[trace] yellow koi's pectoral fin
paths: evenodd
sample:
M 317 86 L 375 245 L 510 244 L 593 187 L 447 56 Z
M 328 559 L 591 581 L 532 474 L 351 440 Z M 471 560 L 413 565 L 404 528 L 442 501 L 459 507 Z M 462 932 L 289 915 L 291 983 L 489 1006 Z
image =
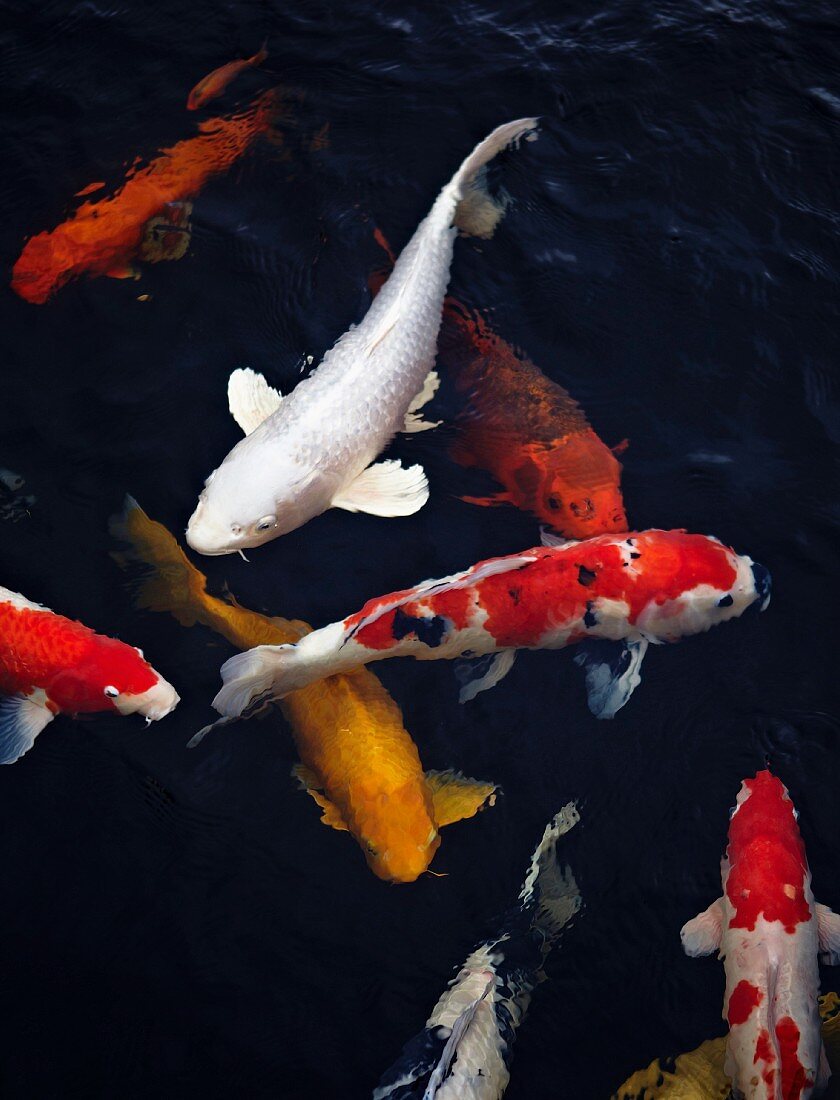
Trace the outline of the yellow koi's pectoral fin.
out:
M 440 827 L 472 817 L 486 806 L 493 806 L 499 789 L 496 784 L 467 777 L 458 771 L 450 769 L 446 771 L 430 771 L 426 773 L 426 779 L 431 790 L 436 824 Z
M 301 788 L 307 792 L 323 811 L 321 821 L 326 825 L 340 831 L 349 831 L 349 827 L 344 820 L 339 810 L 323 793 L 319 788 L 320 780 L 314 771 L 302 764 L 297 764 L 292 769 L 292 774 L 297 780 Z

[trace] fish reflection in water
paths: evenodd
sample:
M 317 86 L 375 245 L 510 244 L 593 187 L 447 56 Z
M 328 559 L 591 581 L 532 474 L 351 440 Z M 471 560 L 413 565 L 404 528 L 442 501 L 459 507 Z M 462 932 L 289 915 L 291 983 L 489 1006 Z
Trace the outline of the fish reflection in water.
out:
M 259 66 L 268 56 L 265 42 L 262 47 L 253 56 L 228 62 L 212 71 L 200 80 L 193 88 L 189 94 L 186 105 L 187 109 L 192 111 L 198 109 L 222 94 L 233 80 L 246 69 Z
M 372 1100 L 460 1100 L 499 1100 L 507 1087 L 516 1032 L 527 1013 L 533 989 L 545 977 L 542 967 L 564 928 L 582 906 L 579 889 L 569 868 L 559 865 L 556 850 L 558 840 L 580 820 L 575 803 L 566 804 L 548 825 L 534 853 L 516 903 L 498 921 L 493 935 L 475 947 L 430 1015 L 423 1030 L 406 1045 L 397 1061 L 382 1077 Z
M 467 778 L 456 771 L 423 771 L 416 745 L 404 727 L 398 706 L 373 673 L 361 671 L 334 677 L 288 696 L 282 708 L 290 726 L 301 760 L 293 772 L 323 811 L 322 821 L 335 829 L 349 831 L 358 842 L 372 871 L 385 881 L 410 882 L 426 871 L 440 843 L 439 828 L 472 816 L 494 800 L 495 784 Z M 193 566 L 166 527 L 150 519 L 130 498 L 123 515 L 112 522 L 113 533 L 132 548 L 114 556 L 124 566 L 141 561 L 156 571 L 138 583 L 137 604 L 154 611 L 171 613 L 183 626 L 205 625 L 241 649 L 261 643 L 278 644 L 302 638 L 310 629 L 304 622 L 268 617 L 240 606 L 232 597 L 225 601 L 206 593 L 206 577 Z
M 25 480 L 22 475 L 6 468 L 0 468 L 0 520 L 13 522 L 17 522 L 30 515 L 32 506 L 36 503 L 36 497 L 32 494 L 25 494 L 21 491 L 25 485 Z
M 269 132 L 280 110 L 280 95 L 274 90 L 262 94 L 244 112 L 202 121 L 198 134 L 164 150 L 145 167 L 129 169 L 126 180 L 112 195 L 83 203 L 68 219 L 54 229 L 29 238 L 13 268 L 11 289 L 28 302 L 42 305 L 60 288 L 79 275 L 127 278 L 137 274 L 131 263 L 138 257 L 153 260 L 176 257 L 178 250 L 171 242 L 169 256 L 162 255 L 159 245 L 149 243 L 147 226 L 156 219 L 164 219 L 179 236 L 186 236 L 190 199 L 196 196 L 212 177 L 226 171 L 245 154 L 256 138 Z

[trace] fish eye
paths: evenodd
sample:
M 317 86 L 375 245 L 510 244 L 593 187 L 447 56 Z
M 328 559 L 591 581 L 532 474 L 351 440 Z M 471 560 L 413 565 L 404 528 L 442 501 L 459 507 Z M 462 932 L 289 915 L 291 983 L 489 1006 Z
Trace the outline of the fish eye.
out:
M 558 496 L 554 495 L 550 495 L 547 499 L 547 503 L 549 508 L 553 510 L 559 510 L 562 506 L 562 501 Z
M 275 515 L 268 515 L 259 520 L 254 529 L 259 533 L 262 533 L 270 530 L 277 525 L 277 519 Z
M 366 848 L 369 854 L 374 856 L 378 855 L 378 850 L 375 845 L 370 842 L 366 842 Z
M 104 688 L 104 695 L 110 698 L 115 698 L 119 696 L 120 692 L 115 686 L 109 685 Z

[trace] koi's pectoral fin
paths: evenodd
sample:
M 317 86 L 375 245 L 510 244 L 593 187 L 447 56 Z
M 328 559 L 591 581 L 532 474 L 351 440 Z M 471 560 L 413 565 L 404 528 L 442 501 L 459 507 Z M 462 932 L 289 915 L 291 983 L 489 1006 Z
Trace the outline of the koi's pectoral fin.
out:
M 269 385 L 264 376 L 248 368 L 239 368 L 231 374 L 228 383 L 228 398 L 231 415 L 246 435 L 251 434 L 258 426 L 278 409 L 283 399 L 280 392 Z
M 325 796 L 320 788 L 320 780 L 314 771 L 303 764 L 297 764 L 292 769 L 292 774 L 298 782 L 300 787 L 306 791 L 323 811 L 321 821 L 325 824 L 339 831 L 349 831 L 349 827 L 344 820 L 339 809 Z
M 455 676 L 462 685 L 459 695 L 459 702 L 464 703 L 472 700 L 478 694 L 493 687 L 503 679 L 513 667 L 517 652 L 514 648 L 472 659 L 458 660 L 455 665 Z
M 698 957 L 711 954 L 714 950 L 719 950 L 721 945 L 724 915 L 723 908 L 723 898 L 721 897 L 711 904 L 707 909 L 685 924 L 680 933 L 683 948 L 686 954 L 692 957 Z
M 11 696 L 0 697 L 0 764 L 13 763 L 31 749 L 38 735 L 55 716 L 47 706 L 21 694 L 16 694 Z
M 439 828 L 471 817 L 486 807 L 494 805 L 499 788 L 496 784 L 467 777 L 457 770 L 452 769 L 444 771 L 428 771 L 425 776 L 432 795 L 435 820 Z
M 593 639 L 580 644 L 578 653 L 574 657 L 575 662 L 584 668 L 589 708 L 595 717 L 601 719 L 610 719 L 626 704 L 634 690 L 641 682 L 640 668 L 649 643 L 646 639 L 616 642 Z
M 840 965 L 840 916 L 825 905 L 817 902 L 816 907 L 820 961 L 828 965 Z
M 424 506 L 429 496 L 428 482 L 422 466 L 414 465 L 405 469 L 398 460 L 385 460 L 368 467 L 349 484 L 340 490 L 332 500 L 332 506 L 352 512 L 362 512 L 386 518 L 412 515 Z
M 412 401 L 407 410 L 405 415 L 403 431 L 407 433 L 415 433 L 425 431 L 439 426 L 442 421 L 427 421 L 420 415 L 420 411 L 434 396 L 440 386 L 440 379 L 437 371 L 433 369 L 427 376 L 422 388 Z
M 483 507 L 494 507 L 514 503 L 513 499 L 511 494 L 505 491 L 501 491 L 496 493 L 481 497 L 477 496 L 461 496 L 460 499 L 464 502 Z

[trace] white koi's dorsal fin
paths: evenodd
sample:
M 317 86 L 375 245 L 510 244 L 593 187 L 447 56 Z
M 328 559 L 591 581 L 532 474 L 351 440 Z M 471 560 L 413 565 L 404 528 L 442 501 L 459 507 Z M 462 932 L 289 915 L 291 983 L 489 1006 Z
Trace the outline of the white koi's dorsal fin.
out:
M 332 500 L 332 506 L 352 512 L 363 512 L 382 517 L 396 517 L 412 515 L 424 506 L 429 496 L 428 482 L 423 467 L 417 464 L 405 469 L 398 460 L 385 460 L 368 467 L 349 484 L 340 490 Z
M 250 434 L 262 423 L 278 409 L 282 401 L 282 395 L 268 384 L 264 376 L 248 368 L 239 368 L 232 373 L 228 382 L 228 398 L 231 415 L 246 435 Z
M 723 908 L 723 898 L 721 897 L 711 904 L 707 909 L 685 924 L 680 933 L 683 948 L 686 954 L 692 957 L 698 957 L 708 955 L 714 951 L 720 949 L 722 938 L 724 913 Z
M 815 907 L 817 920 L 820 961 L 827 965 L 840 965 L 840 916 L 828 907 L 818 902 Z
M 540 527 L 540 542 L 542 546 L 553 548 L 560 548 L 576 544 L 577 540 L 571 539 L 567 539 L 562 536 L 549 531 L 546 527 Z
M 31 749 L 38 735 L 55 716 L 44 703 L 21 694 L 0 698 L 0 764 L 9 764 L 14 762 Z
M 300 787 L 310 795 L 323 812 L 321 818 L 322 823 L 334 829 L 341 831 L 350 831 L 338 807 L 323 794 L 319 778 L 313 770 L 302 764 L 298 764 L 292 768 L 292 774 L 297 780 Z
M 463 704 L 474 699 L 476 695 L 495 686 L 509 673 L 515 661 L 517 652 L 515 649 L 507 649 L 498 653 L 456 662 L 455 669 L 456 677 L 462 685 L 459 695 L 459 702 Z
M 641 682 L 640 668 L 649 643 L 645 638 L 636 640 L 619 642 L 592 640 L 580 643 L 578 652 L 573 660 L 584 668 L 589 709 L 598 719 L 611 719 L 626 704 L 634 690 Z
M 440 379 L 436 370 L 432 370 L 427 376 L 422 388 L 412 401 L 406 412 L 403 431 L 407 433 L 415 433 L 425 431 L 440 426 L 441 421 L 426 421 L 419 415 L 419 411 L 433 398 L 440 385 Z
M 425 776 L 431 791 L 434 810 L 434 819 L 439 828 L 471 817 L 486 807 L 494 804 L 498 788 L 496 784 L 470 778 L 455 770 L 450 769 L 446 771 L 428 771 Z

